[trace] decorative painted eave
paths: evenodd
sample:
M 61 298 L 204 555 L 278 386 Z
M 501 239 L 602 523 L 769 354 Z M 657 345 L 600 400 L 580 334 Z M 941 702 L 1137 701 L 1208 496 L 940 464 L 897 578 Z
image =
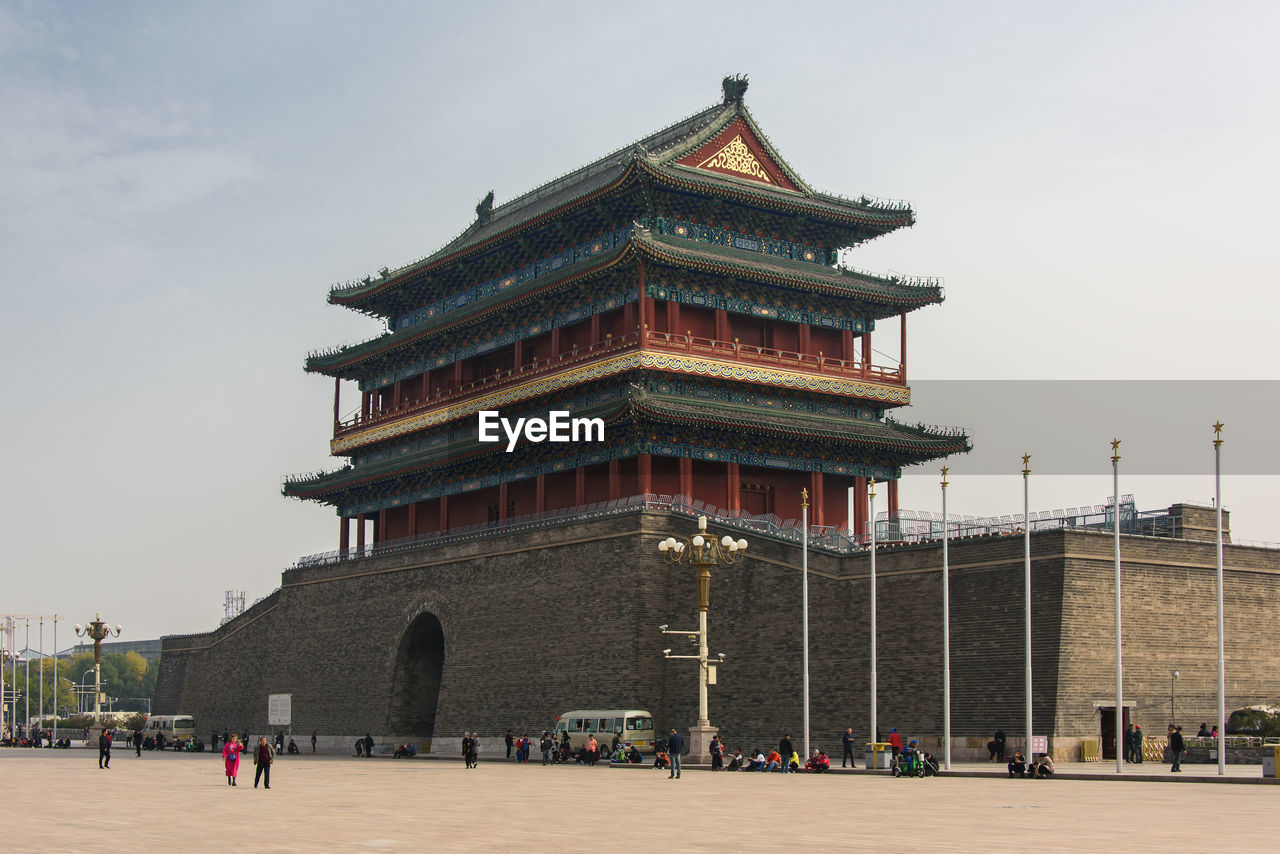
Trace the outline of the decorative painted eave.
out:
M 563 273 L 535 279 L 494 295 L 477 303 L 469 310 L 440 316 L 432 320 L 329 353 L 313 355 L 306 359 L 305 371 L 330 376 L 344 376 L 344 370 L 366 359 L 410 346 L 425 338 L 459 326 L 469 324 L 512 306 L 535 300 L 550 289 L 575 283 L 586 277 L 602 272 L 626 261 L 634 252 L 633 243 L 629 241 L 620 247 L 600 254 L 584 267 L 566 268 Z
M 804 290 L 811 290 L 841 297 L 858 299 L 868 304 L 869 316 L 879 319 L 943 301 L 943 292 L 940 283 L 910 284 L 891 278 L 880 278 L 842 268 L 778 259 L 758 253 L 711 244 L 655 235 L 650 230 L 637 228 L 632 237 L 639 253 L 651 260 L 722 275 L 782 285 Z M 883 311 L 870 310 L 873 305 L 885 306 Z
M 809 413 L 767 411 L 720 401 L 700 400 L 695 402 L 672 396 L 638 392 L 631 397 L 631 407 L 660 421 L 724 429 L 726 425 L 741 428 L 746 435 L 763 434 L 803 439 L 822 438 L 836 441 L 851 442 L 899 453 L 921 461 L 970 451 L 972 447 L 967 434 L 958 430 L 902 425 L 890 420 L 876 421 L 831 418 Z

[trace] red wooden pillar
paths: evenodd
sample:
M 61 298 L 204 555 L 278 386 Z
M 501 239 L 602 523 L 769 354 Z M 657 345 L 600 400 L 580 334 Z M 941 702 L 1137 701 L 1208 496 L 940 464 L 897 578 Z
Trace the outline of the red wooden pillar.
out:
M 356 523 L 357 551 L 362 552 L 365 545 L 365 535 L 366 519 L 365 514 L 361 513 L 356 516 Z
M 855 352 L 853 337 L 853 332 L 847 329 L 842 331 L 841 344 L 841 359 L 846 362 L 851 362 L 854 360 Z
M 798 352 L 803 355 L 809 355 L 810 337 L 810 328 L 809 324 L 798 324 Z
M 392 404 L 393 408 L 399 408 L 402 402 L 402 380 L 395 380 L 393 387 L 393 400 Z
M 872 353 L 871 332 L 866 332 L 861 335 L 861 360 L 864 367 L 869 366 L 872 361 Z
M 549 340 L 551 353 L 548 355 L 553 359 L 559 355 L 561 350 L 560 346 L 561 334 L 561 327 L 555 327 L 551 330 Z
M 647 453 L 641 453 L 637 455 L 637 485 L 638 491 L 642 494 L 647 494 L 652 493 L 652 478 L 651 455 Z
M 418 535 L 417 516 L 417 502 L 410 502 L 408 509 L 408 536 L 413 537 Z
M 624 304 L 623 317 L 622 334 L 627 335 L 635 331 L 636 327 L 636 304 L 629 301 Z
M 674 334 L 680 334 L 680 306 L 678 302 L 673 299 L 669 299 L 666 304 L 668 332 Z
M 361 407 L 362 419 L 368 420 L 372 414 L 372 392 L 368 391 L 364 391 L 362 394 L 362 402 Z
M 378 511 L 378 515 L 374 529 L 374 542 L 378 543 L 386 540 L 387 526 L 387 509 L 383 508 Z
M 509 487 L 508 482 L 504 481 L 499 484 L 498 507 L 498 521 L 507 519 L 507 511 L 509 496 Z
M 825 525 L 825 513 L 824 478 L 822 472 L 812 472 L 810 488 L 810 524 L 818 526 Z
M 643 258 L 638 261 L 638 293 L 637 306 L 638 312 L 637 327 L 642 343 L 644 338 L 644 333 L 647 329 L 653 315 L 652 304 L 645 292 L 645 263 Z
M 448 505 L 449 497 L 445 495 L 440 496 L 439 515 L 439 530 L 442 532 L 449 530 L 449 516 Z
M 900 376 L 902 381 L 906 382 L 907 360 L 907 314 L 904 312 L 900 314 Z
M 340 377 L 335 377 L 335 386 L 333 410 L 334 428 L 335 434 L 340 424 L 340 393 L 341 381 Z
M 546 500 L 545 475 L 540 474 L 536 476 L 535 497 L 535 513 L 543 513 L 546 509 Z
M 350 526 L 348 518 L 340 516 L 340 538 L 339 547 L 341 551 L 345 553 L 349 548 L 349 532 Z
M 854 486 L 854 527 L 853 534 L 856 542 L 863 542 L 867 536 L 868 494 L 868 479 L 864 476 L 856 476 Z
M 738 462 L 728 462 L 726 466 L 726 508 L 732 513 L 739 512 L 741 508 L 740 495 L 741 490 L 740 483 L 740 467 Z
M 523 364 L 523 339 L 519 339 L 515 341 L 513 349 L 513 366 L 517 371 Z
M 579 465 L 575 470 L 575 506 L 583 506 L 586 502 L 585 467 Z
M 888 497 L 888 520 L 891 526 L 896 525 L 899 515 L 898 480 L 889 480 L 887 489 Z M 889 534 L 895 539 L 901 539 L 896 533 Z
M 621 498 L 622 494 L 620 464 L 620 460 L 616 459 L 611 459 L 608 465 L 608 478 L 609 500 L 616 500 Z
M 717 340 L 724 341 L 729 341 L 731 337 L 727 310 L 721 309 L 715 309 L 715 332 L 714 336 Z
M 590 318 L 589 322 L 590 336 L 589 344 L 594 344 L 598 342 L 602 339 L 601 328 L 601 316 L 597 313 L 593 313 Z
M 424 369 L 421 380 L 420 400 L 424 401 L 428 399 L 430 394 L 430 369 Z
M 456 387 L 461 385 L 463 380 L 463 359 L 458 359 L 454 364 L 454 370 L 453 381 Z
M 679 460 L 679 493 L 692 500 L 693 496 L 692 460 L 682 456 Z

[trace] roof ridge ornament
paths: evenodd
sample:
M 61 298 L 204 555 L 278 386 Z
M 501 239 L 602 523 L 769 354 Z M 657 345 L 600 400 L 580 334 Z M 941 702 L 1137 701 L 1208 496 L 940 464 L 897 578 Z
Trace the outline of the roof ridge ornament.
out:
M 723 104 L 727 106 L 733 104 L 741 106 L 743 99 L 748 87 L 748 80 L 746 75 L 733 75 L 724 77 L 722 82 L 723 94 Z
M 492 188 L 487 194 L 477 205 L 475 209 L 477 217 L 479 223 L 483 224 L 489 220 L 493 209 L 494 195 Z

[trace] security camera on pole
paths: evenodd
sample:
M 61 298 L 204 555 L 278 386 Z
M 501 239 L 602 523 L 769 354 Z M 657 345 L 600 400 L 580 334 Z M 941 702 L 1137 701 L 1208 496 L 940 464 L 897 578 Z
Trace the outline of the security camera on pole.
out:
M 707 615 L 709 598 L 710 568 L 719 565 L 732 565 L 743 556 L 748 544 L 745 539 L 735 540 L 727 534 L 720 540 L 707 536 L 707 518 L 701 515 L 698 520 L 699 533 L 682 541 L 669 537 L 658 543 L 659 551 L 666 562 L 672 564 L 686 563 L 697 569 L 699 628 L 695 631 L 670 630 L 666 624 L 658 628 L 663 634 L 684 635 L 698 643 L 698 655 L 672 655 L 672 649 L 663 649 L 664 658 L 679 659 L 696 659 L 699 663 L 699 711 L 696 725 L 690 728 L 689 754 L 696 762 L 710 761 L 709 744 L 719 729 L 709 724 L 707 684 L 714 684 L 715 664 L 708 664 Z M 724 654 L 717 656 L 723 664 Z

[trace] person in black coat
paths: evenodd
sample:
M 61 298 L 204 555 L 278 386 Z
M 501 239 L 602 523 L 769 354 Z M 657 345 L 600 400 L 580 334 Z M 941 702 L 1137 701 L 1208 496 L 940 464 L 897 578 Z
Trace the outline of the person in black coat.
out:
M 1185 743 L 1180 726 L 1175 726 L 1169 737 L 1169 746 L 1171 754 L 1172 763 L 1171 772 L 1181 772 L 1180 763 L 1181 757 L 1185 749 Z
M 852 728 L 847 728 L 845 733 L 841 737 L 843 752 L 842 767 L 846 766 L 856 768 L 856 764 L 854 757 L 855 740 L 852 732 Z
M 107 731 L 104 730 L 100 732 L 98 743 L 99 749 L 99 769 L 109 769 L 110 756 L 112 743 L 111 738 Z
M 671 764 L 671 772 L 669 775 L 669 779 L 680 777 L 681 767 L 681 757 L 683 746 L 683 741 L 682 737 L 676 729 L 672 727 L 667 743 L 667 747 Z
M 782 764 L 781 773 L 787 773 L 790 769 L 790 761 L 794 748 L 788 733 L 779 742 L 778 751 L 782 758 Z

